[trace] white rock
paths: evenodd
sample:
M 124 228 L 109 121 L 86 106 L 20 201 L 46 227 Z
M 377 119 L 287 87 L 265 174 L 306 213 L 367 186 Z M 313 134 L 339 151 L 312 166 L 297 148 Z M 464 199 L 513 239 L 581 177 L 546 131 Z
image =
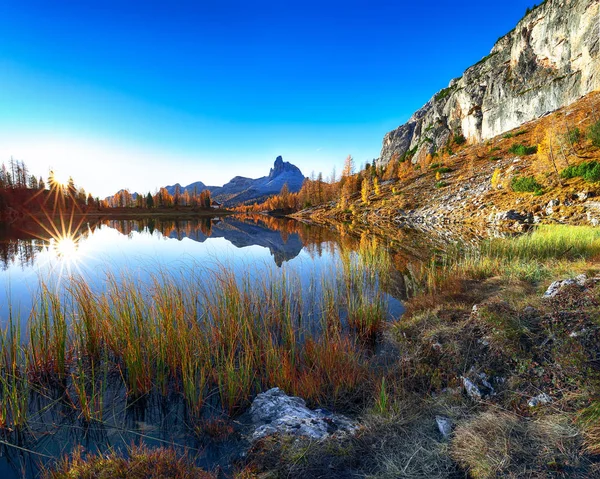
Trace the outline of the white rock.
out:
M 598 46 L 598 19 L 600 12 L 600 3 L 595 0 L 547 1 L 521 20 L 512 31 L 498 39 L 489 56 L 466 70 L 461 77 L 450 82 L 449 87 L 436 95 L 423 107 L 414 113 L 407 123 L 385 135 L 377 165 L 386 165 L 395 154 L 402 154 L 413 148 L 417 150 L 411 161 L 416 163 L 427 154 L 446 145 L 454 130 L 458 129 L 469 141 L 476 142 L 494 137 L 569 104 L 600 87 L 600 56 Z
M 473 399 L 477 400 L 481 400 L 482 394 L 476 384 L 469 379 L 465 377 L 462 377 L 463 385 L 466 391 L 467 395 Z
M 551 397 L 545 393 L 544 393 L 532 398 L 528 401 L 528 406 L 531 407 L 536 407 L 540 405 L 545 405 L 551 403 L 552 401 Z
M 321 410 L 311 410 L 307 408 L 303 399 L 286 395 L 280 388 L 274 388 L 262 393 L 258 394 L 251 405 L 250 414 L 254 430 L 251 435 L 253 442 L 268 435 L 277 434 L 283 434 L 306 437 L 317 440 L 323 439 L 334 433 L 341 432 L 354 432 L 357 428 L 356 423 L 341 415 L 327 413 Z
M 569 335 L 570 338 L 575 338 L 579 337 L 583 335 L 587 332 L 587 329 L 585 328 L 581 329 L 583 330 L 571 332 Z
M 560 291 L 560 290 L 566 286 L 573 285 L 584 286 L 587 279 L 586 274 L 582 274 L 573 279 L 568 279 L 560 281 L 554 281 L 548 288 L 544 294 L 544 297 L 547 298 L 555 297 Z
M 439 430 L 442 435 L 445 439 L 449 438 L 452 432 L 452 422 L 449 418 L 441 416 L 436 416 L 436 422 Z

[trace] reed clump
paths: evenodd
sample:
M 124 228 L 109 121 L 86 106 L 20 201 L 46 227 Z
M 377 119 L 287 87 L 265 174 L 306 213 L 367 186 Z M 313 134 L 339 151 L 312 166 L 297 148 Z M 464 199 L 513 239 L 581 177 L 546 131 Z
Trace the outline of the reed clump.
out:
M 370 244 L 362 247 L 368 254 L 367 260 L 355 253 L 344 255 L 332 273 L 311 281 L 320 288 L 304 288 L 300 275 L 284 270 L 267 273 L 249 270 L 241 274 L 226 266 L 203 270 L 199 264 L 178 270 L 149 272 L 143 282 L 130 271 L 119 275 L 107 274 L 103 288 L 94 292 L 82 277 L 71 277 L 62 291 L 56 291 L 44 282 L 27 325 L 28 341 L 22 342 L 14 325 L 3 332 L 1 346 L 2 367 L 0 427 L 16 427 L 26 421 L 29 382 L 33 381 L 38 388 L 59 386 L 84 422 L 103 421 L 107 388 L 116 380 L 122 383 L 130 400 L 154 394 L 167 398 L 174 393 L 183 398 L 187 412 L 193 423 L 201 422 L 207 402 L 233 417 L 247 408 L 256 393 L 276 386 L 305 398 L 309 403 L 337 406 L 353 402 L 369 382 L 368 342 L 381 328 L 387 313 L 386 296 L 378 290 L 388 264 L 376 252 L 377 245 Z

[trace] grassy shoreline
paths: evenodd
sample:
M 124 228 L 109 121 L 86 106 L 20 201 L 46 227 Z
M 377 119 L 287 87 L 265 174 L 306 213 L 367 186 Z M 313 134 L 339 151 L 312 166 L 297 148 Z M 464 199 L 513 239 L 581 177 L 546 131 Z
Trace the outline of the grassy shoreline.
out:
M 191 419 L 199 417 L 207 399 L 215 394 L 230 417 L 244 410 L 255 393 L 274 385 L 308 400 L 312 406 L 328 406 L 343 412 L 352 412 L 362 425 L 356 436 L 330 439 L 316 447 L 310 441 L 271 437 L 255 443 L 237 477 L 320 477 L 329 473 L 339 477 L 474 477 L 592 477 L 599 472 L 600 430 L 600 374 L 595 362 L 600 355 L 600 283 L 595 280 L 600 270 L 600 230 L 589 227 L 543 226 L 521 237 L 487 239 L 476 245 L 456 247 L 435 254 L 430 261 L 405 265 L 404 278 L 414 286 L 403 319 L 388 325 L 382 320 L 382 304 L 372 288 L 377 282 L 390 280 L 386 271 L 392 260 L 374 243 L 364 244 L 360 255 L 344 254 L 334 282 L 326 286 L 319 300 L 318 329 L 308 328 L 294 277 L 281 277 L 258 286 L 246 279 L 240 283 L 225 269 L 204 287 L 193 277 L 181 286 L 173 278 L 157 276 L 149 289 L 135 287 L 131 277 L 123 284 L 113 277 L 105 294 L 93 294 L 81 280 L 72 282 L 68 301 L 46 289 L 29 324 L 35 349 L 21 349 L 17 331 L 4 330 L 1 358 L 7 380 L 2 382 L 4 431 L 26 428 L 27 412 L 23 398 L 32 382 L 62 384 L 83 422 L 102 421 L 104 380 L 117 370 L 130 397 L 173 391 L 184 397 Z M 554 298 L 541 297 L 550 282 L 586 273 L 588 280 L 566 287 Z M 392 354 L 384 360 L 365 351 L 365 341 L 375 336 L 391 347 Z M 449 438 L 442 437 L 436 426 L 436 417 L 445 417 L 454 427 Z M 481 398 L 470 398 L 465 392 L 465 378 L 481 387 Z M 545 393 L 552 402 L 530 406 L 529 401 Z
M 410 267 L 415 285 L 415 295 L 406 301 L 407 313 L 386 332 L 387 341 L 395 346 L 397 356 L 384 372 L 369 404 L 360 415 L 363 428 L 356 438 L 334 439 L 313 449 L 308 441 L 274 441 L 254 447 L 249 460 L 259 472 L 271 471 L 274 477 L 304 476 L 316 477 L 329 471 L 339 477 L 400 478 L 428 477 L 433 478 L 471 477 L 477 479 L 503 477 L 596 477 L 600 472 L 598 453 L 600 449 L 600 374 L 596 362 L 600 352 L 600 287 L 595 279 L 600 271 L 600 231 L 590 227 L 544 226 L 526 235 L 512 238 L 496 238 L 437 254 L 431 262 Z M 566 286 L 553 298 L 543 298 L 544 291 L 552 281 L 573 277 L 584 272 L 589 277 L 585 283 Z M 449 437 L 444 439 L 435 423 L 441 417 L 453 426 Z M 482 397 L 469 397 L 465 391 L 465 378 L 478 386 Z M 529 402 L 546 394 L 550 402 Z

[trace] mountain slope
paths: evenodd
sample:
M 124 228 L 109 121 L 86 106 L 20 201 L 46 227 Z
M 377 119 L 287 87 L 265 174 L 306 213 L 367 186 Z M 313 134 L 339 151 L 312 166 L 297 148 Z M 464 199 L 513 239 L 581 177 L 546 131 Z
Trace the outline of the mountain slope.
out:
M 599 26 L 600 2 L 596 0 L 547 0 L 522 19 L 514 30 L 499 39 L 488 56 L 466 70 L 462 77 L 452 80 L 447 88 L 439 92 L 405 124 L 385 135 L 378 164 L 385 165 L 393 158 L 410 157 L 414 163 L 444 147 L 452 137 L 463 135 L 473 143 L 494 137 L 557 109 L 568 105 L 584 95 L 600 87 L 600 43 Z
M 413 226 L 446 234 L 461 233 L 460 227 L 471 225 L 479 231 L 488 226 L 522 230 L 535 223 L 600 224 L 600 177 L 600 124 L 597 113 L 600 109 L 600 92 L 593 92 L 569 106 L 524 125 L 506 134 L 472 145 L 452 145 L 453 154 L 422 161 L 417 166 L 405 161 L 395 178 L 379 183 L 379 195 L 372 189 L 366 203 L 357 192 L 349 199 L 347 207 L 342 208 L 339 204 L 326 204 L 300 212 L 297 216 L 311 219 L 317 222 L 327 222 L 332 219 L 369 225 Z M 598 167 L 594 174 L 586 178 L 579 175 L 564 175 L 566 168 L 574 169 L 585 164 Z M 517 181 L 529 181 L 535 186 L 527 191 L 517 187 Z M 597 131 L 594 142 L 590 137 L 593 130 Z M 551 162 L 550 154 L 554 155 L 555 165 Z M 536 154 L 533 146 L 540 147 Z

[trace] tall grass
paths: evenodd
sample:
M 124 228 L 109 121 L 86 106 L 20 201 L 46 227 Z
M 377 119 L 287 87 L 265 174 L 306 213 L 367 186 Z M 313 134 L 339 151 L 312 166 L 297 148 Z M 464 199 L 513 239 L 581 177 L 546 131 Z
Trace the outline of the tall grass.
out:
M 580 260 L 586 260 L 600 255 L 600 229 L 585 226 L 541 225 L 530 232 L 520 236 L 505 238 L 494 238 L 485 240 L 474 246 L 456 245 L 450 248 L 439 258 L 414 270 L 413 275 L 419 278 L 417 282 L 424 286 L 424 290 L 432 293 L 442 289 L 451 281 L 463 278 L 482 279 L 494 276 L 537 282 L 549 277 L 553 271 L 563 269 L 562 265 Z
M 255 394 L 267 388 L 278 386 L 313 403 L 334 405 L 349 401 L 363 389 L 370 373 L 364 358 L 367 354 L 365 341 L 380 330 L 387 313 L 385 296 L 379 289 L 389 267 L 389 258 L 379 246 L 369 241 L 362 246 L 364 256 L 354 253 L 343 254 L 332 274 L 311 280 L 317 297 L 311 302 L 302 287 L 301 276 L 284 270 L 264 274 L 250 269 L 241 275 L 226 267 L 199 272 L 200 264 L 178 271 L 157 271 L 143 282 L 128 271 L 119 276 L 108 274 L 102 291 L 93 291 L 82 277 L 70 277 L 63 292 L 56 292 L 43 283 L 28 324 L 29 341 L 22 343 L 16 327 L 12 325 L 1 335 L 0 427 L 13 427 L 26 422 L 29 379 L 39 387 L 59 384 L 84 422 L 101 421 L 106 407 L 106 394 L 110 381 L 121 381 L 131 401 L 153 393 L 167 398 L 174 393 L 183 398 L 190 420 L 200 421 L 208 401 L 233 416 L 246 408 Z
M 28 397 L 31 389 L 27 374 L 29 356 L 21 343 L 20 329 L 13 320 L 11 313 L 5 329 L 0 331 L 0 428 L 9 431 L 20 430 L 27 425 L 28 414 Z

